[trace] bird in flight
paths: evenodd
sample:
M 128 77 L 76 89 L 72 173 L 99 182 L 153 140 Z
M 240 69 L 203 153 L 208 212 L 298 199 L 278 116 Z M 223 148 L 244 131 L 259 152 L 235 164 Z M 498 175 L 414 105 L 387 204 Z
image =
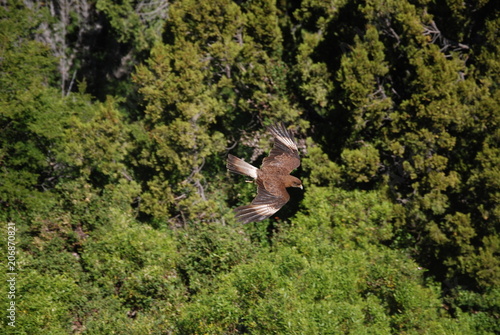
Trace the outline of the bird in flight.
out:
M 289 201 L 290 197 L 286 189 L 288 187 L 298 187 L 302 189 L 302 182 L 297 178 L 289 174 L 295 169 L 300 166 L 300 159 L 297 147 L 291 133 L 287 130 L 283 124 L 278 124 L 267 127 L 274 138 L 274 145 L 268 157 L 264 158 L 261 168 L 259 169 L 241 159 L 229 154 L 228 156 L 227 167 L 230 172 L 248 176 L 254 179 L 257 185 L 257 195 L 253 201 L 249 205 L 238 207 L 234 210 L 236 219 L 240 222 L 246 223 L 264 220 L 272 215 L 276 212 Z

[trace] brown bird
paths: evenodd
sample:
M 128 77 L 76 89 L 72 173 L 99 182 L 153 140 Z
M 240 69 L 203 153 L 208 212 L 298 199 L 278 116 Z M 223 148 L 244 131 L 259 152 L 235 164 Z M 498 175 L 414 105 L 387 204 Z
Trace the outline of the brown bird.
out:
M 254 179 L 257 185 L 257 195 L 250 205 L 242 206 L 235 209 L 235 216 L 238 221 L 245 223 L 264 220 L 272 215 L 276 212 L 289 201 L 290 197 L 286 189 L 288 187 L 298 187 L 302 189 L 302 182 L 297 178 L 289 174 L 300 165 L 300 160 L 297 147 L 294 141 L 292 134 L 285 128 L 283 124 L 278 124 L 267 128 L 274 137 L 274 145 L 268 157 L 264 158 L 261 168 L 259 169 L 244 161 L 230 154 L 228 156 L 227 167 L 229 171 L 250 177 Z

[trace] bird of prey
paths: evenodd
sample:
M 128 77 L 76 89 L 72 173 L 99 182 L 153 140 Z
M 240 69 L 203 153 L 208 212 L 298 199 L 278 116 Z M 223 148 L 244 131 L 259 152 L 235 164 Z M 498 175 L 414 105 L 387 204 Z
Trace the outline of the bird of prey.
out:
M 272 215 L 276 212 L 289 201 L 290 197 L 286 189 L 288 187 L 298 187 L 302 189 L 302 182 L 297 178 L 289 174 L 295 169 L 300 166 L 300 160 L 297 147 L 291 133 L 287 130 L 283 124 L 277 124 L 267 128 L 274 137 L 274 145 L 268 157 L 264 158 L 261 168 L 259 169 L 241 159 L 229 154 L 228 156 L 227 167 L 230 172 L 248 176 L 254 179 L 257 185 L 257 195 L 250 205 L 243 206 L 239 207 L 234 210 L 236 219 L 240 222 L 245 223 L 264 220 Z

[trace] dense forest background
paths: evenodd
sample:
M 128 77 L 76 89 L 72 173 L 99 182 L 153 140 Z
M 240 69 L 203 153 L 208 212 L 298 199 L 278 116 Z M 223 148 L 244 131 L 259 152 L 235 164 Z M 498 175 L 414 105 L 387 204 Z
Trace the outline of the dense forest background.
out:
M 2 278 L 2 331 L 25 334 L 500 334 L 500 6 L 496 0 L 240 0 L 142 0 L 84 0 L 34 1 L 4 0 L 0 4 L 0 210 L 2 255 L 7 249 L 7 223 L 15 224 L 17 232 L 16 328 L 7 325 L 7 282 Z M 225 159 L 230 152 L 258 166 L 272 144 L 264 126 L 282 121 L 295 133 L 303 164 L 294 174 L 303 180 L 305 191 L 290 190 L 292 201 L 268 221 L 243 225 L 236 223 L 231 209 L 252 200 L 256 186 L 226 172 Z

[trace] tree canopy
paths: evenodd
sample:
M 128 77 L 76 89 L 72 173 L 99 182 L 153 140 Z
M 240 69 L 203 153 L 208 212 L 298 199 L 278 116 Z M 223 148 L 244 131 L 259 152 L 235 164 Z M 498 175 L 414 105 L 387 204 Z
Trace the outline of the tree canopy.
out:
M 0 221 L 5 233 L 0 240 L 1 250 L 9 251 L 7 229 L 15 225 L 16 295 L 1 294 L 3 333 L 26 334 L 498 334 L 500 329 L 500 8 L 494 0 L 440 1 L 416 0 L 250 0 L 242 1 L 146 0 L 24 1 L 0 1 Z M 295 133 L 303 165 L 293 173 L 304 182 L 304 191 L 290 190 L 292 200 L 269 220 L 242 225 L 235 221 L 232 208 L 252 201 L 256 186 L 226 172 L 225 163 L 228 152 L 258 166 L 272 146 L 265 126 L 282 121 Z M 4 312 L 15 301 L 15 324 Z

